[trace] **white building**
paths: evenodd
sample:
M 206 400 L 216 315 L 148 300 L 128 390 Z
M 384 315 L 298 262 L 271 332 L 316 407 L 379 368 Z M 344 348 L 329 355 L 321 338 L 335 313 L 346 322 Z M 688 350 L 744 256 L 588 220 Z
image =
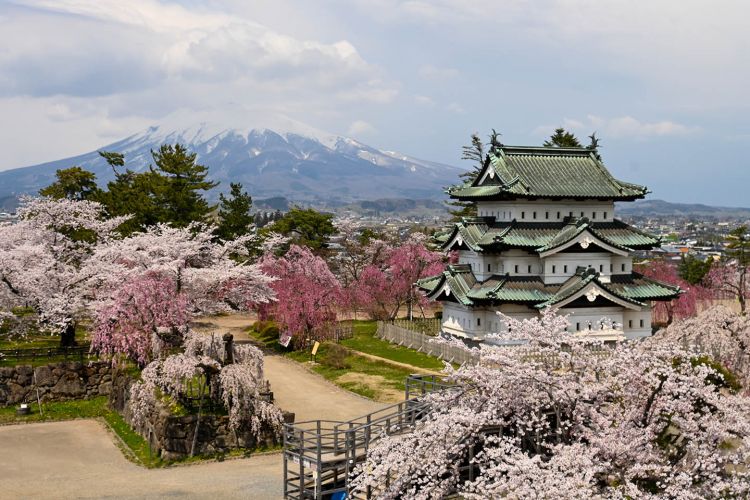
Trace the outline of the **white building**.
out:
M 444 251 L 458 251 L 458 264 L 450 265 L 441 275 L 421 280 L 418 284 L 431 298 L 443 302 L 443 332 L 469 340 L 481 341 L 488 332 L 501 332 L 508 329 L 496 312 L 515 318 L 529 318 L 550 306 L 569 316 L 569 330 L 595 336 L 602 331 L 602 319 L 615 323 L 619 337 L 636 338 L 651 335 L 651 301 L 675 299 L 680 288 L 648 279 L 632 270 L 632 252 L 660 246 L 660 239 L 642 232 L 614 218 L 614 202 L 643 198 L 648 191 L 645 187 L 614 179 L 592 150 L 584 148 L 500 147 L 490 152 L 489 161 L 472 184 L 454 188 L 448 192 L 453 199 L 476 202 L 478 217 L 462 220 L 441 238 Z

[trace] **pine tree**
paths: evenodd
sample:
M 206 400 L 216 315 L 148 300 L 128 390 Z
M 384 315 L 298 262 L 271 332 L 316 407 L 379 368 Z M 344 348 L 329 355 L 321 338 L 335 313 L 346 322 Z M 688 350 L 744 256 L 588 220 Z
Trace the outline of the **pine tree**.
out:
M 88 200 L 96 200 L 101 193 L 101 189 L 97 186 L 95 174 L 78 166 L 74 166 L 66 169 L 58 169 L 56 172 L 56 181 L 52 184 L 38 191 L 40 195 L 58 199 L 64 198 L 77 201 Z
M 493 129 L 489 137 L 490 150 L 488 155 L 485 152 L 485 147 L 481 139 L 477 133 L 471 134 L 471 144 L 462 147 L 462 154 L 461 159 L 473 162 L 473 169 L 459 175 L 465 185 L 469 185 L 473 183 L 478 175 L 484 167 L 490 160 L 489 154 L 495 153 L 495 149 L 502 146 L 499 139 L 500 134 Z M 447 203 L 455 209 L 449 209 L 453 221 L 457 221 L 465 217 L 472 217 L 477 215 L 476 202 L 452 201 Z
M 150 167 L 150 172 L 155 175 L 152 186 L 155 202 L 160 212 L 160 221 L 169 223 L 175 227 L 185 227 L 194 221 L 206 221 L 212 209 L 199 191 L 207 191 L 219 185 L 218 183 L 207 180 L 208 170 L 206 166 L 196 163 L 196 153 L 189 153 L 183 145 L 175 145 L 162 145 L 158 151 L 152 151 L 155 166 Z
M 567 131 L 561 127 L 556 129 L 553 135 L 547 140 L 543 144 L 544 147 L 579 148 L 583 146 L 573 133 Z
M 230 183 L 230 192 L 228 197 L 220 193 L 219 217 L 220 221 L 214 233 L 216 236 L 225 241 L 231 240 L 250 232 L 254 222 L 254 216 L 250 213 L 252 206 L 252 198 L 248 193 L 242 191 L 242 184 L 238 183 Z

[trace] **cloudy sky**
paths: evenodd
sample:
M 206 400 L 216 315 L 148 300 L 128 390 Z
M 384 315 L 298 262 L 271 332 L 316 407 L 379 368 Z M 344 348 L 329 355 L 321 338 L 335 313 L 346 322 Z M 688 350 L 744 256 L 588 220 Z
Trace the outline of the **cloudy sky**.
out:
M 0 0 L 0 171 L 87 152 L 160 122 L 168 115 L 190 116 L 191 110 L 242 109 L 261 121 L 264 112 L 278 111 L 323 130 L 348 135 L 376 147 L 398 150 L 421 158 L 460 165 L 460 149 L 472 132 L 500 131 L 507 144 L 539 145 L 555 126 L 564 126 L 584 138 L 595 130 L 602 141 L 604 161 L 619 178 L 648 185 L 657 199 L 750 207 L 750 29 L 750 3 L 743 0 L 590 0 L 530 1 L 516 0 L 189 0 L 178 2 L 151 0 Z

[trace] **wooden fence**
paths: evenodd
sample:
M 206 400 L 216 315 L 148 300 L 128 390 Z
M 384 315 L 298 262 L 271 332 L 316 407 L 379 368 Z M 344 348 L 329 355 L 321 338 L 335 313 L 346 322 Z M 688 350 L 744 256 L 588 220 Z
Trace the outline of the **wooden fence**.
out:
M 435 336 L 427 335 L 419 332 L 404 328 L 395 324 L 384 322 L 378 322 L 377 336 L 382 339 L 392 343 L 413 349 L 449 362 L 461 364 L 467 363 L 475 363 L 478 359 L 478 355 L 460 347 L 442 342 L 435 342 Z

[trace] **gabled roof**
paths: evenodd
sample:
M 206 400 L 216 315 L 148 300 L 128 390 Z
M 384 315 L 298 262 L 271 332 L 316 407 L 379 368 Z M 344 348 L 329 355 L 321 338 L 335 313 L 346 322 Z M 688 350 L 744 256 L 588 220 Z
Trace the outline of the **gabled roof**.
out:
M 601 275 L 590 268 L 578 268 L 575 274 L 562 284 L 545 284 L 538 276 L 520 276 L 494 275 L 483 281 L 478 281 L 468 265 L 449 265 L 441 275 L 420 280 L 416 284 L 433 300 L 453 300 L 467 306 L 506 303 L 522 303 L 539 308 L 567 303 L 578 296 L 588 293 L 595 297 L 599 295 L 626 307 L 639 308 L 645 306 L 645 301 L 656 300 L 671 300 L 679 296 L 681 292 L 679 288 L 652 280 L 637 273 L 626 275 L 613 275 L 609 283 L 601 280 Z
M 593 150 L 585 148 L 529 147 L 502 146 L 494 150 L 490 157 L 490 161 L 479 173 L 475 181 L 470 185 L 457 186 L 448 190 L 450 197 L 465 200 L 531 198 L 559 198 L 633 200 L 644 197 L 648 191 L 646 187 L 617 180 L 596 157 Z
M 560 247 L 573 240 L 586 231 L 592 236 L 592 241 L 600 240 L 607 245 L 623 251 L 653 248 L 661 243 L 660 239 L 637 230 L 618 220 L 595 223 L 585 218 L 567 218 L 560 222 L 529 223 L 516 221 L 506 222 L 494 222 L 494 218 L 468 218 L 456 224 L 448 237 L 443 239 L 442 244 L 443 249 L 452 249 L 465 248 L 476 252 L 499 251 L 516 248 L 543 253 Z
M 545 301 L 535 305 L 535 307 L 540 309 L 553 306 L 562 306 L 581 295 L 594 293 L 592 301 L 599 295 L 603 295 L 611 301 L 618 302 L 622 301 L 622 306 L 639 309 L 646 304 L 612 289 L 599 279 L 600 275 L 593 268 L 577 268 L 577 273 L 561 285 L 558 291 Z

